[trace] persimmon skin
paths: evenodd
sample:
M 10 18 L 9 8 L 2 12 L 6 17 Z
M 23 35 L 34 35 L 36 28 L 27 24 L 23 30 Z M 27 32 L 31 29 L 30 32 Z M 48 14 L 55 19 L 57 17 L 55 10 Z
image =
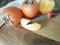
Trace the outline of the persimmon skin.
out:
M 30 5 L 23 3 L 22 6 L 22 11 L 25 16 L 29 18 L 33 18 L 37 16 L 38 10 L 39 10 L 38 5 L 36 1 L 33 1 L 35 2 L 31 5 Z
M 54 9 L 55 5 L 55 1 L 53 0 L 40 0 L 39 5 L 39 10 L 42 14 L 46 14 L 50 12 Z
M 5 14 L 9 15 L 10 20 L 13 22 L 13 25 L 18 25 L 19 24 L 22 17 L 22 13 L 20 9 L 16 7 L 9 7 L 5 9 L 4 9 L 2 13 L 4 16 Z

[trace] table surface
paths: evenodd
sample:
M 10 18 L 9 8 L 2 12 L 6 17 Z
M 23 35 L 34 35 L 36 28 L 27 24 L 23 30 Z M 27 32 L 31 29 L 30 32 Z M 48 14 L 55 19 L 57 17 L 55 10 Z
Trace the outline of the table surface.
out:
M 16 27 L 15 25 L 14 27 L 9 27 L 5 25 L 0 28 L 0 43 L 1 45 L 60 45 L 60 42 L 59 41 L 60 40 L 60 35 L 59 34 L 60 34 L 60 15 L 53 18 L 50 20 L 49 21 L 48 20 L 40 24 L 42 24 L 42 28 L 39 30 L 34 32 L 27 30 L 23 28 L 21 26 L 18 26 Z M 52 40 L 52 38 L 54 39 Z M 55 38 L 54 38 L 55 37 Z M 59 39 L 59 40 L 58 39 Z M 56 40 L 56 41 L 55 41 Z

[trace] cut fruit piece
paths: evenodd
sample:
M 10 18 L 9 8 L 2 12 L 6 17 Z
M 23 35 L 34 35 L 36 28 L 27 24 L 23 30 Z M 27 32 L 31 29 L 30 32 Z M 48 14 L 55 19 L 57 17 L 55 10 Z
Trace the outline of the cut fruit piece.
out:
M 31 20 L 23 18 L 22 17 L 21 22 L 22 27 L 24 27 L 26 29 L 33 31 L 39 30 L 41 28 L 41 24 L 40 24 L 36 22 L 35 22 L 31 24 L 27 25 L 27 23 L 31 21 Z

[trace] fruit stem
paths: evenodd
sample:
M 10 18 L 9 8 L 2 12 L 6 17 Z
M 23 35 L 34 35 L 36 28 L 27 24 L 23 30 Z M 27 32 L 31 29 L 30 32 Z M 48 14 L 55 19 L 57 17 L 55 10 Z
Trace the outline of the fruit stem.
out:
M 24 3 L 31 5 L 33 4 L 33 0 L 28 0 Z

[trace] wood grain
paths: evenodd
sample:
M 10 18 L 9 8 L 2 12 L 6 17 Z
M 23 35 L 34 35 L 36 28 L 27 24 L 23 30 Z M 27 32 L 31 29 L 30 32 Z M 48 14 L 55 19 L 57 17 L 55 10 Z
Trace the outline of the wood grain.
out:
M 60 42 L 55 41 L 42 36 L 37 34 L 38 33 L 35 33 L 31 31 L 25 29 L 20 26 L 15 27 L 17 26 L 11 27 L 9 27 L 5 25 L 1 28 L 0 29 L 0 44 L 3 45 L 60 45 Z

